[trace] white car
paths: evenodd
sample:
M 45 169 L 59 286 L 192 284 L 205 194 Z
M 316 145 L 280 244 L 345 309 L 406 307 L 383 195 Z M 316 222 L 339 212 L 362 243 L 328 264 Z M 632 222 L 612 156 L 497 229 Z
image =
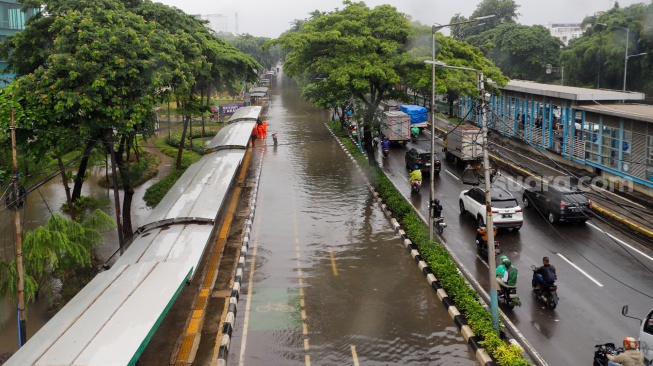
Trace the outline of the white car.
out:
M 510 193 L 502 188 L 493 187 L 491 190 L 491 198 L 493 225 L 497 228 L 510 228 L 514 230 L 519 230 L 523 223 L 523 217 L 522 210 L 516 198 Z M 485 191 L 477 187 L 471 189 L 462 191 L 459 197 L 459 204 L 461 215 L 468 211 L 477 220 L 480 226 L 486 226 L 486 206 Z

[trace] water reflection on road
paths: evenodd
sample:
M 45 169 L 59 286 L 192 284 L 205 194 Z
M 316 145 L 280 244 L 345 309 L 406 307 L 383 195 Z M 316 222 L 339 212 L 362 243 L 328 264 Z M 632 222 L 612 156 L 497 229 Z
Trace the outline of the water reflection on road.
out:
M 367 365 L 476 365 L 475 357 L 396 235 L 367 188 L 363 178 L 324 126 L 328 115 L 301 101 L 296 86 L 280 76 L 272 88 L 272 102 L 268 118 L 269 132 L 279 134 L 279 146 L 272 148 L 272 141 L 257 141 L 255 152 L 264 156 L 251 248 L 257 255 L 249 257 L 239 311 L 232 342 L 229 365 L 281 365 L 306 364 L 333 365 L 361 363 Z M 250 263 L 255 263 L 253 272 Z

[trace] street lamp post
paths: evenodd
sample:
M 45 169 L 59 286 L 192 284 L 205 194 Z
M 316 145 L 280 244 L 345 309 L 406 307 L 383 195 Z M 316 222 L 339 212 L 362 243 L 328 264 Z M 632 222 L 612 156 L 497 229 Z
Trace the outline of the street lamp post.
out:
M 471 23 L 494 17 L 496 15 L 490 15 L 486 16 L 480 17 L 474 19 L 442 25 L 432 25 L 432 57 L 431 61 L 432 65 L 432 79 L 431 102 L 431 148 L 430 153 L 431 157 L 430 182 L 429 213 L 428 221 L 429 231 L 429 239 L 433 241 L 433 231 L 434 215 L 433 203 L 435 198 L 434 183 L 434 171 L 433 169 L 434 165 L 435 143 L 435 68 L 436 64 L 435 57 L 435 35 L 438 30 L 450 26 Z
M 481 112 L 483 155 L 486 208 L 486 224 L 488 240 L 487 239 L 488 251 L 488 260 L 490 283 L 490 305 L 493 327 L 498 333 L 499 329 L 498 308 L 498 298 L 497 294 L 498 288 L 498 284 L 495 278 L 495 271 L 496 265 L 495 261 L 494 232 L 492 211 L 491 204 L 491 186 L 489 156 L 487 147 L 488 145 L 488 130 L 485 111 L 486 103 L 483 93 L 484 88 L 483 81 L 483 74 L 478 72 L 478 70 L 470 68 L 451 66 L 447 65 L 443 62 L 431 61 L 426 60 L 425 63 L 444 68 L 472 71 L 476 73 L 477 89 L 480 96 L 481 103 L 480 114 Z M 432 137 L 432 147 L 434 140 Z
M 621 29 L 626 31 L 626 43 L 625 47 L 624 66 L 623 91 L 627 90 L 626 89 L 627 79 L 627 71 L 628 59 L 632 57 L 634 57 L 646 55 L 646 53 L 635 54 L 633 55 L 628 55 L 629 41 L 629 35 L 630 29 L 626 27 L 612 26 L 615 28 Z M 600 25 L 606 27 L 608 27 L 608 25 L 604 23 L 596 23 L 596 25 Z

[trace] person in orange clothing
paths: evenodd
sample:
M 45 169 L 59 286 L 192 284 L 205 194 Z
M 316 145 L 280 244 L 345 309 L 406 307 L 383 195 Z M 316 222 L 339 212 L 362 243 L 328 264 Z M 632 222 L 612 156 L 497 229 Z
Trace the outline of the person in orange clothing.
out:
M 267 123 L 265 119 L 260 126 L 259 125 L 261 132 L 261 138 L 266 138 L 267 136 Z

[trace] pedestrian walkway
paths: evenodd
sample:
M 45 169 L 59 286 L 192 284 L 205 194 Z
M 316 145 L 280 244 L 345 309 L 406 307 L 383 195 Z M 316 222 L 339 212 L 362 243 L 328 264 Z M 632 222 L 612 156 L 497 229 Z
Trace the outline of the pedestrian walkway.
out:
M 566 182 L 572 186 L 578 186 L 579 182 L 586 184 L 581 188 L 587 192 L 593 203 L 593 211 L 601 217 L 628 229 L 624 234 L 650 246 L 650 240 L 653 236 L 653 204 L 650 196 L 634 191 L 631 186 L 596 186 L 608 182 L 595 173 L 572 165 L 568 160 L 554 153 L 534 148 L 522 141 L 490 133 L 490 155 L 493 161 L 516 177 L 544 177 L 545 181 Z M 436 118 L 436 128 L 440 134 L 444 134 L 455 126 L 445 119 Z

